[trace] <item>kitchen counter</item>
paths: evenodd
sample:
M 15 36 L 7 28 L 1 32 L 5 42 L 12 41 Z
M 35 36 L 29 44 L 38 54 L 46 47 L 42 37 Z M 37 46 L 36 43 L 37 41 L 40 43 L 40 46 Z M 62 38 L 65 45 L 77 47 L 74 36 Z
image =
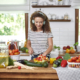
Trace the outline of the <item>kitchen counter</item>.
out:
M 20 69 L 20 70 L 16 68 L 17 69 L 12 69 L 8 70 L 5 68 L 0 68 L 0 80 L 19 80 L 17 79 L 22 80 L 28 80 L 26 79 L 31 80 L 58 80 L 58 78 L 56 70 L 52 69 L 52 65 L 49 65 L 48 68 L 38 67 L 37 66 L 34 70 L 24 69 Z

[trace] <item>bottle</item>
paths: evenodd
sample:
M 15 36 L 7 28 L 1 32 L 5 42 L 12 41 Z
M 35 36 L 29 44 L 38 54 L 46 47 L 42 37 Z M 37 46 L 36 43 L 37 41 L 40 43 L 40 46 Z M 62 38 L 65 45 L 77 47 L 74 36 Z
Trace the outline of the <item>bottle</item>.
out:
M 27 38 L 24 43 L 24 47 L 27 47 Z

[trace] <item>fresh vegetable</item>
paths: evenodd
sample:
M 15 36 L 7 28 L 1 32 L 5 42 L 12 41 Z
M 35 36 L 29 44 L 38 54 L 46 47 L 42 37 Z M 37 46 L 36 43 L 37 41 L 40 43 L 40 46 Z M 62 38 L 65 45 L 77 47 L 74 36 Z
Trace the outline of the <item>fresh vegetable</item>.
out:
M 56 68 L 58 66 L 55 64 L 53 64 L 53 67 Z
M 62 60 L 61 63 L 61 67 L 66 67 L 67 65 L 67 60 Z
M 60 56 L 59 55 L 56 59 L 56 60 L 62 58 L 60 59 L 64 59 Z
M 48 67 L 48 62 L 44 62 L 43 65 L 43 67 Z
M 25 60 L 17 60 L 17 62 L 24 64 L 25 64 L 24 61 Z
M 31 67 L 26 65 L 24 65 L 18 62 L 14 62 L 14 66 L 18 66 L 16 67 L 21 66 L 21 68 L 29 69 L 34 70 L 35 67 Z
M 8 63 L 9 61 L 8 66 L 13 65 L 14 65 L 14 62 L 13 61 L 9 56 Z
M 21 66 L 18 66 L 18 69 L 21 69 Z
M 27 51 L 25 50 L 29 48 L 23 47 L 19 49 L 22 51 L 25 52 Z
M 56 63 L 57 67 L 60 66 L 60 61 L 57 60 L 55 61 L 54 62 L 55 65 Z
M 43 65 L 38 63 L 31 62 L 24 60 L 24 63 L 28 66 L 40 67 L 44 66 Z
M 64 60 L 67 60 L 71 58 L 70 54 L 68 53 L 66 53 L 63 57 Z
M 48 62 L 44 62 L 40 63 L 38 62 L 36 63 L 24 60 L 24 63 L 29 66 L 40 67 L 48 67 Z
M 64 60 L 60 58 L 58 59 L 57 60 L 61 63 L 62 60 Z
M 50 64 L 53 64 L 56 59 L 57 58 L 50 58 Z

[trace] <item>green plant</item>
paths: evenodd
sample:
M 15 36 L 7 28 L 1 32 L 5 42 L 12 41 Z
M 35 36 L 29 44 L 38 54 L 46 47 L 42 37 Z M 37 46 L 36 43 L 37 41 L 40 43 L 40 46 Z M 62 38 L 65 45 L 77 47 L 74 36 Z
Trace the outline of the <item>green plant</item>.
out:
M 77 41 L 74 45 L 74 46 L 78 46 L 79 43 Z
M 60 47 L 55 45 L 55 46 L 52 47 L 55 49 L 61 50 L 60 49 Z

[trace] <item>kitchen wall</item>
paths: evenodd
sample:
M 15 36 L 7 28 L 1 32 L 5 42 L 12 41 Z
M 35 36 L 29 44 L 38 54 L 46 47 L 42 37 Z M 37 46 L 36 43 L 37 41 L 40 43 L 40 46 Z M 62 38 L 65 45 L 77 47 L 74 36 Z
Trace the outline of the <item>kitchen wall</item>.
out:
M 53 44 L 57 46 L 60 46 L 62 49 L 63 46 L 67 46 L 68 45 L 73 46 L 73 45 L 75 42 L 75 8 L 73 7 L 66 8 L 64 7 L 62 8 L 42 8 L 41 9 L 47 16 L 49 13 L 56 14 L 60 19 L 61 16 L 65 16 L 63 15 L 67 13 L 68 14 L 70 19 L 71 19 L 71 22 L 50 22 L 51 31 L 52 31 L 54 37 L 53 40 Z M 30 5 L 30 13 L 29 18 L 33 12 L 40 9 L 40 8 L 32 8 Z M 29 26 L 30 28 L 30 25 Z

